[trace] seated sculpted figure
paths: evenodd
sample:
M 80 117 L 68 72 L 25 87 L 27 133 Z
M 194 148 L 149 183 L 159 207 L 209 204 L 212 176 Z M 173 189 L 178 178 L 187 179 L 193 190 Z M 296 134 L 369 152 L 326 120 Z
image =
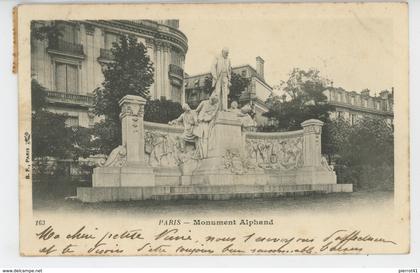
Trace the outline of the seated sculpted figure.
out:
M 198 137 L 197 142 L 197 146 L 198 154 L 199 158 L 207 158 L 209 149 L 209 146 L 213 146 L 212 139 L 212 131 L 214 124 L 219 105 L 219 100 L 218 95 L 212 94 L 208 100 L 202 101 L 196 109 L 198 124 L 194 129 L 194 135 Z
M 252 110 L 248 103 L 247 105 L 246 105 L 240 109 L 238 107 L 238 103 L 234 100 L 231 104 L 231 108 L 228 110 L 233 113 L 239 117 L 241 121 L 241 125 L 245 130 L 250 131 L 254 131 L 257 124 L 256 123 L 251 117 L 249 114 Z
M 182 106 L 184 113 L 181 114 L 177 119 L 173 120 L 168 123 L 170 125 L 174 125 L 178 123 L 182 123 L 184 127 L 184 131 L 182 135 L 182 139 L 187 142 L 194 142 L 196 137 L 193 133 L 193 129 L 195 125 L 197 122 L 197 116 L 195 111 L 191 110 L 191 109 L 188 104 L 184 103 Z

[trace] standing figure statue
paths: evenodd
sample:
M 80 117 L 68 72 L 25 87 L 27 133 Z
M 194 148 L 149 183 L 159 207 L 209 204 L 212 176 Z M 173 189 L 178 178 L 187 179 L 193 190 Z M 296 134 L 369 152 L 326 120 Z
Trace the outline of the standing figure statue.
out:
M 194 134 L 198 137 L 197 141 L 197 145 L 198 157 L 201 159 L 208 157 L 209 146 L 213 146 L 213 137 L 212 133 L 215 119 L 217 114 L 219 105 L 218 104 L 219 100 L 217 94 L 212 94 L 208 100 L 205 100 L 200 103 L 196 110 L 197 114 L 198 125 L 194 129 Z
M 232 70 L 230 60 L 228 57 L 229 53 L 229 48 L 223 48 L 221 54 L 215 58 L 214 62 L 211 67 L 212 81 L 212 86 L 214 89 L 213 93 L 219 96 L 220 102 L 219 109 L 223 111 L 228 110 L 228 99 L 229 89 L 231 85 L 231 72 Z

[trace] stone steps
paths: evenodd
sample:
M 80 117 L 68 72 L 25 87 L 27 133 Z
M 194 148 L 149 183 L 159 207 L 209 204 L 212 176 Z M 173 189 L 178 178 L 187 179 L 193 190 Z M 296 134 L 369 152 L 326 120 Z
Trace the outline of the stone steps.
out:
M 119 201 L 142 200 L 221 200 L 236 198 L 272 198 L 286 196 L 291 196 L 313 194 L 337 192 L 352 192 L 352 184 L 308 184 L 306 185 L 205 185 L 183 186 L 166 186 L 144 187 L 95 187 L 89 188 L 85 187 L 77 188 L 77 198 L 83 202 L 100 202 Z
M 172 200 L 218 200 L 241 199 L 268 198 L 289 197 L 298 196 L 302 196 L 314 194 L 325 194 L 327 191 L 296 191 L 292 192 L 291 191 L 287 192 L 246 192 L 224 193 L 209 193 L 205 194 L 189 193 L 180 193 L 162 194 L 154 195 L 150 198 L 153 200 L 167 201 Z

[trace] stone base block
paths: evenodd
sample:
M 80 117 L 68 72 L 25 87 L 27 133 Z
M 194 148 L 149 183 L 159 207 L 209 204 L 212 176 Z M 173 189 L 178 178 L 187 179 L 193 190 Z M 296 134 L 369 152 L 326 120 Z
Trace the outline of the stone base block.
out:
M 300 169 L 299 170 L 296 175 L 296 184 L 336 184 L 337 180 L 335 172 L 331 171 L 328 171 L 322 167 L 304 167 Z
M 120 171 L 121 173 L 121 168 L 117 167 L 109 167 L 103 168 L 99 167 L 101 168 L 94 168 L 92 178 L 92 186 L 95 187 L 114 187 L 121 186 L 121 178 Z
M 181 172 L 178 167 L 170 168 L 163 168 L 159 167 L 161 168 L 154 168 L 155 180 L 156 187 L 157 186 L 177 186 L 181 185 Z
M 190 175 L 185 175 L 181 176 L 181 185 L 184 186 L 188 186 L 192 185 L 192 176 Z
M 121 170 L 121 186 L 126 187 L 136 187 L 143 186 L 141 187 L 150 186 L 155 186 L 155 176 L 152 168 L 148 168 L 128 167 L 122 167 Z
M 270 177 L 261 170 L 249 170 L 247 171 L 239 169 L 235 169 L 235 167 L 227 168 L 223 165 L 223 159 L 219 157 L 211 157 L 203 160 L 196 170 L 192 173 L 191 180 L 192 185 L 265 185 L 269 183 Z M 238 171 L 238 173 L 234 172 Z
M 95 168 L 93 172 L 92 181 L 92 187 L 132 187 L 151 186 L 155 186 L 155 175 L 152 168 L 147 167 L 131 166 L 126 166 L 122 167 L 103 167 Z
M 192 200 L 221 200 L 251 198 L 272 198 L 284 196 L 305 195 L 317 193 L 348 192 L 352 192 L 352 184 L 311 184 L 307 185 L 212 185 L 190 186 L 181 186 L 169 187 L 165 186 L 145 187 L 98 187 L 94 188 L 82 187 L 77 188 L 77 198 L 83 202 L 101 202 L 120 201 L 143 200 L 181 200 L 185 199 Z
M 220 172 L 216 174 L 196 174 L 191 177 L 191 181 L 192 185 L 250 185 L 265 185 L 269 184 L 269 176 L 262 174 L 256 174 L 236 175 L 229 172 Z
M 273 170 L 271 171 L 266 171 L 267 176 L 268 174 L 269 180 L 269 184 L 272 185 L 295 185 L 296 183 L 296 171 L 294 170 L 287 171 L 283 170 L 279 171 L 280 170 Z

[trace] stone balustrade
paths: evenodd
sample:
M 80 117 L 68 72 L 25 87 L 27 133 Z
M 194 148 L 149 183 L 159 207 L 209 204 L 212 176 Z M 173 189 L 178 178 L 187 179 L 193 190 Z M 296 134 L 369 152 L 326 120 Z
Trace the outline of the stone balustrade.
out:
M 94 100 L 93 95 L 89 94 L 81 95 L 83 94 L 77 94 L 69 93 L 54 91 L 46 91 L 47 93 L 47 99 L 52 103 L 58 103 L 71 104 L 84 106 L 89 107 L 93 106 L 93 104 Z

